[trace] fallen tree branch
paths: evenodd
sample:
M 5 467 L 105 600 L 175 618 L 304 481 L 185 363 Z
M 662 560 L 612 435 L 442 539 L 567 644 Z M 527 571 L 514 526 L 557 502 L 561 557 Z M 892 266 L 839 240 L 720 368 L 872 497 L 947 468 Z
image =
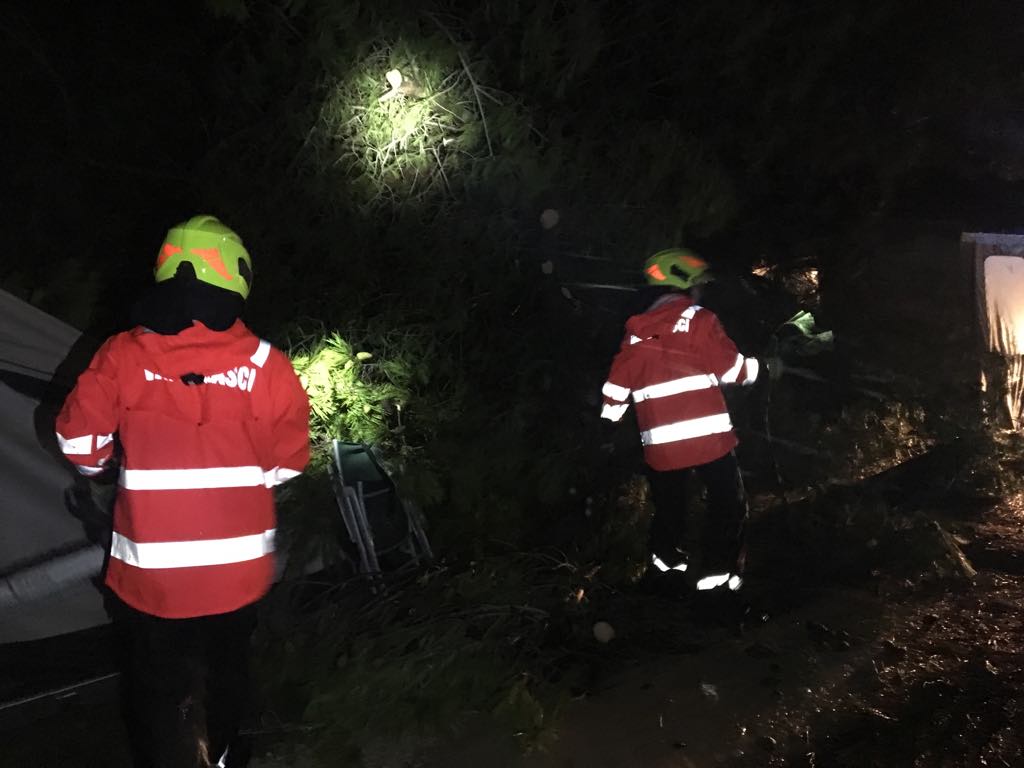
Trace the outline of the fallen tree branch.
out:
M 455 48 L 471 86 L 481 119 L 489 156 L 494 157 L 493 147 L 481 97 L 482 89 L 473 76 L 469 63 L 458 42 L 450 31 L 433 13 L 427 14 L 448 38 Z

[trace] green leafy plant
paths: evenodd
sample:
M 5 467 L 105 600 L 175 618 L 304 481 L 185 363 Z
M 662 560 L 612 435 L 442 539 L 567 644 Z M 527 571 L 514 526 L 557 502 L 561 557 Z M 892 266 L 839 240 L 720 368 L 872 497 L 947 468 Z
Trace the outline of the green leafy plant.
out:
M 554 734 L 558 713 L 582 671 L 565 662 L 567 649 L 589 639 L 593 606 L 581 597 L 593 586 L 589 576 L 577 565 L 549 552 L 494 555 L 456 567 L 446 565 L 390 585 L 387 593 L 369 601 L 357 589 L 340 587 L 302 603 L 299 592 L 278 592 L 261 631 L 263 678 L 275 700 L 288 708 L 279 715 L 297 719 L 314 729 L 312 738 L 327 765 L 344 756 L 357 765 L 362 751 L 384 739 L 395 743 L 410 734 L 419 739 L 455 731 L 470 713 L 483 714 L 527 748 L 539 746 Z
M 354 351 L 351 345 L 337 333 L 328 333 L 292 354 L 292 363 L 309 398 L 311 411 L 311 432 L 318 445 L 333 438 L 376 444 L 386 444 L 400 425 L 400 413 L 409 396 L 408 384 L 411 374 L 396 365 L 374 365 L 372 352 Z

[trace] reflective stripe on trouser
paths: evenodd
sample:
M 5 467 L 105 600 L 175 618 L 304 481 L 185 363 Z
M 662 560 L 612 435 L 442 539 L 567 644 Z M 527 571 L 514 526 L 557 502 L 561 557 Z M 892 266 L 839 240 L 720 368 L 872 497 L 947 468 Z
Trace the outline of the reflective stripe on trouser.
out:
M 652 563 L 659 571 L 664 572 L 672 570 L 684 572 L 688 569 L 688 564 L 684 561 L 672 566 L 661 559 L 658 555 L 654 554 L 652 557 Z
M 735 455 L 731 453 L 699 467 L 662 472 L 650 471 L 649 476 L 654 513 L 651 521 L 649 543 L 650 551 L 664 562 L 677 562 L 681 552 L 695 552 L 691 540 L 695 538 L 689 524 L 690 512 L 687 505 L 692 473 L 696 473 L 707 491 L 707 511 L 700 541 L 702 572 L 708 574 L 743 575 L 745 554 L 745 527 L 747 504 Z
M 159 569 L 210 566 L 250 561 L 274 552 L 275 529 L 269 529 L 261 533 L 237 537 L 203 540 L 159 542 L 136 542 L 115 531 L 112 536 L 110 556 L 136 567 L 146 569 Z
M 697 581 L 696 588 L 699 591 L 706 591 L 715 589 L 724 586 L 728 586 L 729 590 L 736 591 L 742 586 L 742 578 L 737 574 L 723 573 L 725 574 L 712 574 L 704 577 Z

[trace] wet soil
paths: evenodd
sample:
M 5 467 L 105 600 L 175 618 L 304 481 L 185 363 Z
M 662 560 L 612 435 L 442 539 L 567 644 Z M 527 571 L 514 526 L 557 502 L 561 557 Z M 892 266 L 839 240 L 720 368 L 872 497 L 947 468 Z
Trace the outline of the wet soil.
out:
M 822 585 L 751 578 L 743 602 L 705 606 L 641 594 L 623 595 L 608 604 L 605 618 L 616 628 L 616 638 L 606 645 L 592 644 L 592 679 L 569 703 L 541 747 L 523 755 L 518 737 L 471 718 L 455 737 L 426 747 L 421 743 L 371 745 L 365 756 L 366 768 L 704 768 L 711 765 L 729 768 L 931 768 L 1024 765 L 1024 500 L 1017 497 L 954 529 L 978 576 L 923 584 L 880 580 L 855 586 Z M 106 695 L 74 697 L 28 723 L 0 731 L 0 766 L 130 766 L 116 695 L 108 685 Z M 258 768 L 313 765 L 293 748 L 269 745 L 264 738 L 263 754 L 252 763 Z
M 1024 765 L 1024 512 L 1020 498 L 1002 504 L 959 530 L 959 541 L 979 572 L 975 578 L 920 585 L 882 582 L 851 588 L 790 584 L 751 589 L 752 608 L 743 622 L 696 616 L 692 605 L 654 605 L 658 618 L 640 611 L 608 618 L 620 635 L 601 651 L 623 661 L 618 670 L 569 705 L 552 741 L 525 757 L 514 753 L 507 735 L 477 732 L 408 764 L 429 768 L 478 765 L 524 768 L 671 768 L 802 766 L 806 768 L 931 768 Z M 652 631 L 662 639 L 665 653 L 655 658 L 637 649 L 649 649 Z

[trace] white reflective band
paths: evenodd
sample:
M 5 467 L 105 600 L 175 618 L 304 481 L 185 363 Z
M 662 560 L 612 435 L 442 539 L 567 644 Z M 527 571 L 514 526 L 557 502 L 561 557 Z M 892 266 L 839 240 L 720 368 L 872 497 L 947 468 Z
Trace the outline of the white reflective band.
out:
M 620 402 L 625 401 L 628 399 L 631 389 L 617 385 L 607 381 L 602 388 L 602 393 L 603 395 Z
M 736 360 L 733 366 L 719 378 L 723 384 L 730 384 L 735 383 L 738 379 L 740 371 L 745 361 L 742 355 L 737 354 Z
M 643 340 L 642 338 L 634 335 L 631 335 L 629 341 L 631 345 L 633 345 L 639 343 Z
M 696 314 L 702 307 L 698 305 L 692 305 L 682 312 L 673 329 L 673 333 L 685 333 L 689 332 L 690 322 Z
M 600 417 L 614 422 L 619 422 L 628 409 L 629 405 L 628 403 L 615 405 L 605 404 L 602 408 Z
M 62 452 L 67 455 L 87 455 L 93 452 L 93 435 L 86 435 L 73 438 L 66 438 L 58 432 L 57 435 L 58 442 Z
M 112 534 L 111 557 L 140 568 L 151 569 L 179 568 L 229 564 L 254 560 L 274 551 L 275 529 L 269 529 L 261 533 L 231 538 L 189 541 L 157 542 L 137 543 L 116 532 Z
M 301 472 L 286 468 L 276 467 L 264 473 L 264 483 L 265 487 L 270 488 L 283 483 L 301 474 Z
M 261 339 L 258 347 L 256 351 L 250 358 L 251 362 L 261 369 L 267 361 L 271 350 L 271 344 L 267 341 Z
M 738 575 L 733 574 L 735 575 L 731 575 L 728 581 L 728 586 L 731 591 L 735 591 L 739 590 L 743 582 L 742 578 Z
M 79 473 L 85 476 L 94 476 L 99 474 L 104 471 L 104 467 L 100 467 L 86 466 L 76 465 L 76 468 Z
M 109 444 L 113 441 L 113 434 L 109 434 L 105 435 L 96 435 L 96 449 L 98 450 L 104 447 Z
M 688 569 L 688 565 L 686 562 L 682 562 L 674 566 L 670 566 L 664 561 L 656 555 L 652 555 L 652 563 L 659 571 L 664 572 L 671 570 L 682 572 L 684 572 Z
M 677 422 L 643 431 L 641 435 L 642 443 L 646 445 L 656 445 L 707 436 L 731 431 L 732 425 L 728 412 L 711 416 Z
M 637 402 L 644 400 L 660 398 L 686 392 L 708 389 L 716 386 L 714 377 L 704 374 L 700 374 L 680 378 L 648 386 L 633 392 L 633 399 Z
M 147 381 L 152 381 L 156 380 L 163 381 L 174 381 L 174 379 L 162 376 L 159 374 L 154 373 L 148 369 L 144 369 L 144 374 Z
M 747 377 L 743 384 L 746 385 L 753 384 L 758 378 L 760 366 L 759 361 L 755 358 L 746 358 L 747 373 Z
M 730 579 L 730 573 L 720 574 L 706 576 L 699 580 L 696 585 L 696 590 L 701 591 L 710 590 L 726 584 Z
M 264 471 L 259 466 L 239 466 L 190 469 L 163 469 L 155 470 L 121 469 L 120 485 L 127 490 L 175 490 L 265 486 L 266 480 Z

